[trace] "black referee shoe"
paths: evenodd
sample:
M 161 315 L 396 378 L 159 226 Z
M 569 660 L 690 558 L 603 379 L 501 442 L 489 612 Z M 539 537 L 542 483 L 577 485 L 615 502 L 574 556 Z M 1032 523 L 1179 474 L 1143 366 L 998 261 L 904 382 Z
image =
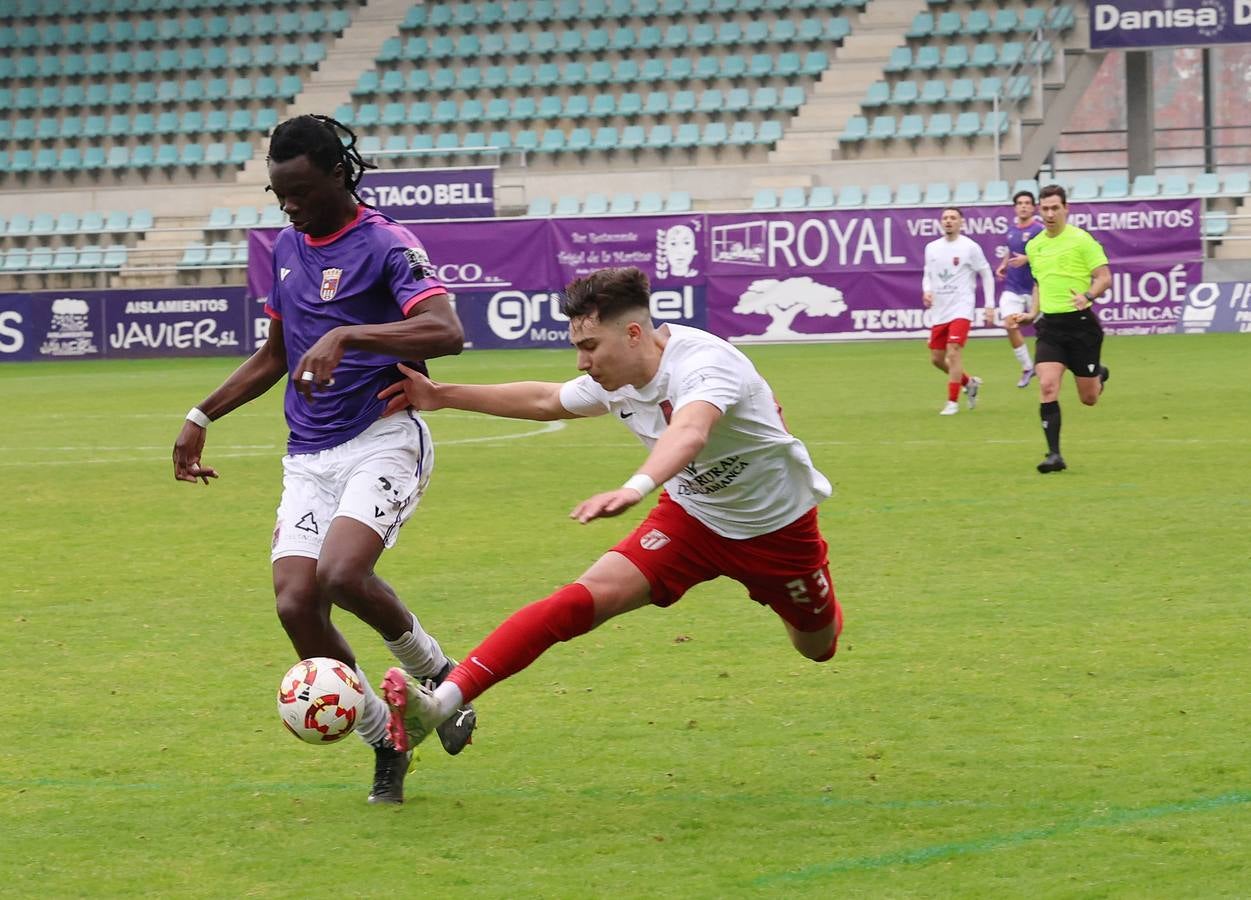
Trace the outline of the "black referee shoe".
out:
M 1059 453 L 1051 453 L 1045 457 L 1043 461 L 1037 464 L 1037 470 L 1041 473 L 1047 473 L 1063 471 L 1067 468 L 1066 464 L 1062 457 Z

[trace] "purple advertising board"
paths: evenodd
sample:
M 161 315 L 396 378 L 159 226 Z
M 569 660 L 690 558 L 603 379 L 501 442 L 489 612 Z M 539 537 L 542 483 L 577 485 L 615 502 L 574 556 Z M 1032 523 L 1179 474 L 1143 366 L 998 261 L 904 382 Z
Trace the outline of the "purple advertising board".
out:
M 1176 331 L 1183 333 L 1233 332 L 1251 333 L 1251 282 L 1200 282 L 1191 288 L 1176 325 Z
M 237 355 L 251 351 L 245 339 L 247 304 L 241 287 L 142 290 L 62 291 L 27 294 L 0 294 L 0 360 L 36 360 L 83 358 L 120 358 Z
M 1092 49 L 1115 49 L 1180 46 L 1189 47 L 1206 45 L 1251 42 L 1251 0 L 1126 0 L 1090 0 L 1090 42 Z
M 569 280 L 603 266 L 638 265 L 653 282 L 652 308 L 654 319 L 704 327 L 721 336 L 740 341 L 800 341 L 923 336 L 930 326 L 919 297 L 925 245 L 941 236 L 938 208 L 714 214 L 576 219 L 443 222 L 412 226 L 455 299 L 470 343 L 477 348 L 566 346 L 568 325 L 559 312 L 558 293 Z M 1113 288 L 1096 303 L 1102 321 L 1110 332 L 1137 333 L 1174 330 L 1191 285 L 1199 282 L 1203 255 L 1199 200 L 1071 204 L 1069 222 L 1090 231 L 1104 247 L 1112 263 Z M 1002 256 L 1011 214 L 1009 208 L 969 207 L 964 232 L 980 244 L 993 266 Z M 272 280 L 271 247 L 276 232 L 252 231 L 249 248 L 249 297 L 264 297 Z M 978 325 L 973 334 L 1000 334 L 998 330 Z
M 919 296 L 925 244 L 939 237 L 938 209 L 914 209 L 810 212 L 779 215 L 741 213 L 708 216 L 709 255 L 708 328 L 733 341 L 802 341 L 925 336 L 930 323 Z M 1190 285 L 1201 277 L 1202 244 L 1198 200 L 1145 203 L 1072 204 L 1068 222 L 1088 230 L 1104 247 L 1112 263 L 1113 288 L 1096 302 L 1100 318 L 1109 331 L 1128 333 L 1173 331 Z M 965 233 L 980 245 L 993 266 L 1003 253 L 1008 213 L 975 206 L 966 211 Z M 978 324 L 972 334 L 1000 333 Z
M 473 167 L 466 168 L 399 170 L 368 170 L 356 190 L 363 200 L 397 221 L 409 221 L 455 218 L 488 218 L 494 216 L 494 167 Z

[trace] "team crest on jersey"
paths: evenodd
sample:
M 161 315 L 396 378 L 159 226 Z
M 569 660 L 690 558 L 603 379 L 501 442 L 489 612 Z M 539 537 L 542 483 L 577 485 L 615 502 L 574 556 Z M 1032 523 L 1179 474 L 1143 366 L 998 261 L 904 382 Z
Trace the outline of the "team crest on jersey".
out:
M 323 278 L 320 289 L 320 297 L 322 301 L 329 301 L 334 299 L 338 290 L 343 272 L 342 268 L 331 268 L 322 270 Z
M 435 270 L 425 250 L 420 247 L 411 247 L 404 250 L 405 257 L 415 278 L 421 280 L 435 277 Z
M 670 542 L 670 538 L 662 532 L 656 529 L 652 529 L 640 539 L 640 545 L 647 550 L 657 550 L 665 546 Z
M 960 259 L 958 256 L 952 258 L 952 265 L 957 268 L 960 264 Z

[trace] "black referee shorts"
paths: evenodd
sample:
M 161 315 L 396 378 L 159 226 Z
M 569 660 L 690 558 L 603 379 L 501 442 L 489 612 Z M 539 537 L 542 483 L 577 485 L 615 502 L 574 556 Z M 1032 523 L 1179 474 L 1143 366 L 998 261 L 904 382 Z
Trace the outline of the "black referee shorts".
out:
M 1094 311 L 1089 309 L 1075 312 L 1043 315 L 1036 325 L 1035 363 L 1050 362 L 1062 363 L 1078 377 L 1097 377 L 1100 369 L 1100 355 L 1103 338 L 1103 330 Z

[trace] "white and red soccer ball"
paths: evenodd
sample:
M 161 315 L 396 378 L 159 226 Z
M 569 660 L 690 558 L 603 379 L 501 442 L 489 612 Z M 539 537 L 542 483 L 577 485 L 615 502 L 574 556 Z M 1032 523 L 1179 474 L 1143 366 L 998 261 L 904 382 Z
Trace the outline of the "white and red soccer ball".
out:
M 300 660 L 283 676 L 277 695 L 278 710 L 284 726 L 299 739 L 312 744 L 323 744 L 337 741 L 354 731 L 364 699 L 362 685 L 354 670 L 342 662 L 329 658 L 318 657 Z

